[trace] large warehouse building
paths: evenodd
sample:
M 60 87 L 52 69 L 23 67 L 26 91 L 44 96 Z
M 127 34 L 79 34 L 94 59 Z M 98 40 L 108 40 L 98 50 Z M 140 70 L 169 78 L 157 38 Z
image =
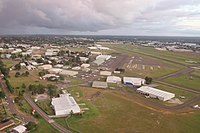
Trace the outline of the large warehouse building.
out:
M 158 98 L 159 100 L 166 101 L 171 99 L 175 97 L 175 94 L 161 90 L 154 88 L 146 86 L 143 86 L 139 88 L 138 87 L 137 92 L 138 92 L 142 94 L 147 95 L 150 97 L 154 98 Z
M 81 110 L 79 106 L 76 102 L 74 98 L 69 94 L 60 94 L 60 97 L 54 98 L 52 98 L 52 100 L 51 104 L 52 104 L 55 111 L 55 115 L 59 116 L 62 115 L 67 115 L 72 114 L 70 113 L 76 114 L 81 112 Z

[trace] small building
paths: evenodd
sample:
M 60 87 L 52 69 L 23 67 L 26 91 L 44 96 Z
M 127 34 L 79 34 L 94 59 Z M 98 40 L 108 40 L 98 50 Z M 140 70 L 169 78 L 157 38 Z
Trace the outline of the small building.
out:
M 100 71 L 100 75 L 106 76 L 110 76 L 112 73 L 113 72 L 107 71 Z
M 58 95 L 61 97 L 53 98 L 52 97 L 52 101 L 51 103 L 53 106 L 55 113 L 56 116 L 68 115 L 72 114 L 70 113 L 76 114 L 81 112 L 81 110 L 79 106 L 75 100 L 69 93 L 64 93 L 66 94 L 62 94 Z
M 153 98 L 158 98 L 159 100 L 166 101 L 171 99 L 175 97 L 175 95 L 176 94 L 165 91 L 154 88 L 147 86 L 143 86 L 139 88 L 138 87 L 137 92 L 138 92 L 142 94 L 146 95 Z
M 94 55 L 101 55 L 103 53 L 99 52 L 91 51 L 91 54 Z
M 84 57 L 80 57 L 80 61 L 83 62 L 87 62 L 89 59 L 90 58 Z
M 25 133 L 27 129 L 26 127 L 22 125 L 18 125 L 18 126 L 12 129 L 11 132 L 12 133 Z
M 108 76 L 106 82 L 109 83 L 120 83 L 121 82 L 121 78 L 116 76 Z
M 42 79 L 44 79 L 44 80 L 52 77 L 59 78 L 60 76 L 53 74 L 47 74 L 43 76 L 42 75 Z
M 38 69 L 42 69 L 47 70 L 52 68 L 52 65 L 48 64 L 40 66 L 38 66 Z
M 60 75 L 73 76 L 77 75 L 79 73 L 76 71 L 67 70 L 63 70 L 59 72 Z
M 77 67 L 73 67 L 72 70 L 80 70 L 82 68 L 79 66 L 75 66 Z
M 64 69 L 56 68 L 52 68 L 47 71 L 52 74 L 57 74 L 63 70 Z
M 97 81 L 93 81 L 92 87 L 97 88 L 105 88 L 103 89 L 108 88 L 107 82 Z
M 123 77 L 123 83 L 129 85 L 137 86 L 141 86 L 145 84 L 145 79 L 140 78 L 128 77 Z
M 82 68 L 86 68 L 90 67 L 90 64 L 85 64 L 85 63 L 81 65 Z

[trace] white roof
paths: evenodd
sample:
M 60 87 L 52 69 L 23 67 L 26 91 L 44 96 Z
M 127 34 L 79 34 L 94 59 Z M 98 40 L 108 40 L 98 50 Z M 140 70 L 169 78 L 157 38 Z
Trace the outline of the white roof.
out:
M 60 94 L 60 97 L 56 98 L 52 98 L 52 102 L 51 103 L 54 107 L 54 108 L 56 115 L 61 115 L 70 114 L 71 111 L 73 111 L 73 113 L 78 113 L 80 112 L 80 108 L 73 97 L 71 96 L 69 95 L 71 94 Z
M 52 74 L 47 74 L 41 77 L 45 78 L 54 77 L 60 77 L 58 75 Z
M 164 101 L 172 98 L 175 97 L 175 94 L 165 91 L 154 88 L 147 86 L 143 86 L 137 89 L 137 91 L 139 91 L 150 94 L 155 95 L 159 97 L 163 97 L 165 100 Z
M 19 133 L 24 133 L 25 132 L 27 128 L 26 127 L 22 125 L 19 125 L 16 127 L 12 129 L 16 131 Z
M 110 76 L 112 73 L 113 72 L 107 71 L 100 71 L 100 75 Z
M 38 66 L 38 69 L 45 69 L 45 70 L 53 68 L 51 67 L 53 66 L 49 64 L 45 64 L 47 65 Z
M 59 72 L 59 74 L 64 75 L 74 76 L 78 74 L 78 72 L 76 71 L 67 70 L 63 70 Z
M 108 76 L 106 82 L 110 83 L 114 83 L 121 82 L 121 78 L 116 76 Z
M 80 66 L 86 68 L 91 66 L 89 65 L 91 64 L 85 64 L 85 63 Z
M 107 60 L 111 58 L 113 56 L 109 55 L 100 55 L 96 57 L 96 61 L 98 59 L 102 59 Z
M 140 85 L 145 83 L 145 80 L 141 78 L 127 77 L 123 77 L 123 81 L 125 84 L 129 83 L 136 86 L 140 86 Z

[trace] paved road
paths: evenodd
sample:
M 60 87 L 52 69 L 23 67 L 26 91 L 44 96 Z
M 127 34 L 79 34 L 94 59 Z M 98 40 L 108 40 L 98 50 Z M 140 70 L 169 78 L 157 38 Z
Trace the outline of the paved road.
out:
M 0 77 L 0 83 L 4 92 L 5 92 L 8 105 L 9 109 L 12 114 L 16 114 L 18 118 L 19 117 L 22 121 L 26 122 L 25 123 L 30 121 L 34 121 L 36 120 L 32 117 L 27 115 L 28 114 L 23 114 L 23 113 L 18 111 L 18 110 L 15 106 L 13 102 L 14 99 L 11 98 L 11 95 L 8 89 L 6 83 L 5 85 L 5 81 L 1 78 L 3 77 Z
M 25 94 L 23 95 L 25 99 L 32 107 L 32 108 L 36 110 L 38 114 L 39 114 L 49 123 L 56 129 L 60 132 L 63 133 L 71 133 L 71 131 L 70 131 L 65 128 L 64 128 L 57 123 L 52 119 L 42 110 L 34 103 L 29 94 Z

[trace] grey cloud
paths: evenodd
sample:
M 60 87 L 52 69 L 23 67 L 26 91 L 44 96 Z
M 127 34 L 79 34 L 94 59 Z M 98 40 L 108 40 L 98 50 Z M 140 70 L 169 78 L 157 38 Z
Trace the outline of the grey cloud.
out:
M 189 30 L 192 31 L 192 29 L 189 29 L 176 24 L 184 18 L 185 19 L 195 17 L 196 19 L 200 19 L 200 10 L 196 11 L 186 11 L 182 10 L 182 7 L 187 6 L 195 6 L 200 4 L 200 0 L 0 0 L 0 34 L 19 33 L 44 33 L 67 34 L 77 34 L 81 33 L 92 34 L 147 34 L 156 33 L 154 34 L 164 33 L 175 33 Z M 197 30 L 193 30 L 196 33 L 200 32 Z

